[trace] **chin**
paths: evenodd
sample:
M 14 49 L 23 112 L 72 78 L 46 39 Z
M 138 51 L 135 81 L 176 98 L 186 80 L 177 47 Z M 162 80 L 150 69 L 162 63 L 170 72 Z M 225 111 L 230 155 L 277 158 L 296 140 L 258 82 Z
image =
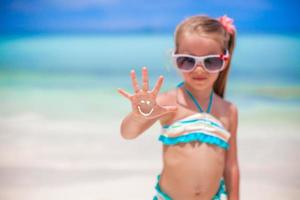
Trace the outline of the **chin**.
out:
M 194 80 L 189 80 L 189 85 L 194 88 L 194 89 L 199 90 L 209 87 L 210 87 L 210 82 L 207 80 L 200 81 Z
M 205 89 L 205 88 L 209 87 L 209 84 L 205 83 L 207 84 L 200 83 L 196 83 L 192 82 L 191 85 L 194 89 L 199 90 Z
M 206 85 L 200 86 L 198 85 L 197 85 L 192 86 L 196 89 L 194 90 L 202 90 L 207 88 L 208 87 L 210 86 Z

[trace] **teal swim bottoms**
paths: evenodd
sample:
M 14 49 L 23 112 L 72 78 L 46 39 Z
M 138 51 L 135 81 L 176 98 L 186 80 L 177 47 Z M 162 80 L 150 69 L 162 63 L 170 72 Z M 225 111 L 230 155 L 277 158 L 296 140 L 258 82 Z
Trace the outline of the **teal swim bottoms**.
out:
M 218 190 L 214 197 L 213 196 L 212 200 L 227 200 L 227 194 L 224 179 L 222 178 L 221 177 L 219 189 Z M 155 189 L 157 193 L 154 197 L 153 200 L 172 200 L 172 198 L 167 194 L 161 190 L 160 186 L 159 185 L 160 175 L 158 175 L 157 178 L 157 183 L 155 187 Z

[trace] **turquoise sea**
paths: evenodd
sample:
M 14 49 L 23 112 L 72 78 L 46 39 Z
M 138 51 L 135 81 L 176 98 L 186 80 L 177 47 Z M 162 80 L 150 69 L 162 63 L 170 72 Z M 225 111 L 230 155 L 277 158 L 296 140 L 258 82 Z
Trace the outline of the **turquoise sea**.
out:
M 119 87 L 124 88 L 131 92 L 131 84 L 129 73 L 130 69 L 136 69 L 139 76 L 143 65 L 149 67 L 150 85 L 153 85 L 159 75 L 165 75 L 165 80 L 162 91 L 172 88 L 180 81 L 180 77 L 176 72 L 170 61 L 170 51 L 173 47 L 173 39 L 172 34 L 153 34 L 109 35 L 102 34 L 98 35 L 34 35 L 0 36 L 0 91 L 1 95 L 0 114 L 12 114 L 30 110 L 34 112 L 54 113 L 58 115 L 65 114 L 71 115 L 77 112 L 95 114 L 108 109 L 107 105 L 112 102 L 125 101 L 120 99 L 115 90 Z M 276 34 L 242 34 L 237 36 L 237 42 L 228 82 L 225 98 L 234 102 L 245 111 L 250 110 L 271 107 L 277 107 L 289 109 L 299 108 L 300 103 L 300 62 L 299 58 L 300 44 L 300 35 Z

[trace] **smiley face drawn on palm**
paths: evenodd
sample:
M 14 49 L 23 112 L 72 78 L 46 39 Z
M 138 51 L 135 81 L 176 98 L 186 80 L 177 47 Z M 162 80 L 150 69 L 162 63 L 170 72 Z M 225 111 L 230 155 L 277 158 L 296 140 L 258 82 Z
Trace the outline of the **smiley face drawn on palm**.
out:
M 132 105 L 133 112 L 143 117 L 150 118 L 156 118 L 170 112 L 174 112 L 177 108 L 173 106 L 167 106 L 163 107 L 157 104 L 156 101 L 157 94 L 158 94 L 163 81 L 163 76 L 160 76 L 155 85 L 153 89 L 154 90 L 149 91 L 148 74 L 147 68 L 143 66 L 142 73 L 142 89 L 140 89 L 138 83 L 135 72 L 133 69 L 131 72 L 131 76 L 133 88 L 134 88 L 135 94 L 132 95 L 122 89 L 119 88 L 118 91 L 119 93 L 131 101 Z
M 137 97 L 137 107 L 140 113 L 145 116 L 150 116 L 152 113 L 154 109 L 155 103 L 150 97 L 146 96 L 139 96 L 141 97 Z

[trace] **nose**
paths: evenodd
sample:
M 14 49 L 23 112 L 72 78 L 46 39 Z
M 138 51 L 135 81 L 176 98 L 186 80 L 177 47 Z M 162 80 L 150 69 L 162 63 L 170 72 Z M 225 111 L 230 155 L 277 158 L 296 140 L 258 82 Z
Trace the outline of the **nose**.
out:
M 206 72 L 206 70 L 205 70 L 203 65 L 201 63 L 197 63 L 195 67 L 194 71 L 199 71 Z

